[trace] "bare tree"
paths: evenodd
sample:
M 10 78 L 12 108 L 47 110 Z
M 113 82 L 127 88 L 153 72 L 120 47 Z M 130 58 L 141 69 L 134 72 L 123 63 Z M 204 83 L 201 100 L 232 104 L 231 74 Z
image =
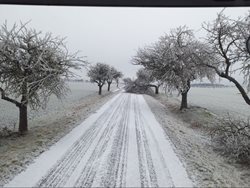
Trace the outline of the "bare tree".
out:
M 6 23 L 1 26 L 0 33 L 0 88 L 1 98 L 16 105 L 19 109 L 19 132 L 24 134 L 28 129 L 28 121 L 27 117 L 28 113 L 27 111 L 28 105 L 33 109 L 37 109 L 40 107 L 45 107 L 49 97 L 52 93 L 59 98 L 64 95 L 67 89 L 64 79 L 74 74 L 69 69 L 80 68 L 80 62 L 84 62 L 81 58 L 77 57 L 77 53 L 70 55 L 64 43 L 64 39 L 57 37 L 53 37 L 51 33 L 43 34 L 33 29 L 28 29 L 26 24 L 15 25 L 11 28 L 9 30 Z
M 117 71 L 114 67 L 110 66 L 107 79 L 108 89 L 109 92 L 110 90 L 110 85 L 112 84 L 113 80 L 116 80 L 117 86 L 118 88 L 119 78 L 121 78 L 123 76 L 121 72 Z
M 90 81 L 93 82 L 97 83 L 99 88 L 99 95 L 103 94 L 102 93 L 102 87 L 108 79 L 109 73 L 110 68 L 109 65 L 102 63 L 98 63 L 95 65 L 90 67 L 90 70 L 88 72 L 88 77 L 90 77 Z
M 201 51 L 197 51 L 198 46 L 192 31 L 185 27 L 179 27 L 178 29 L 172 30 L 170 34 L 167 34 L 159 39 L 154 45 L 146 47 L 143 49 L 139 49 L 136 56 L 133 59 L 133 63 L 135 64 L 144 66 L 146 69 L 152 71 L 152 75 L 157 75 L 159 80 L 161 80 L 166 83 L 171 87 L 168 88 L 174 88 L 178 90 L 182 96 L 181 109 L 188 107 L 187 102 L 187 95 L 190 88 L 190 83 L 194 80 L 200 78 L 207 77 L 212 80 L 214 73 L 206 67 L 202 66 L 197 66 L 197 61 L 200 61 L 200 58 L 196 58 L 201 55 Z
M 246 42 L 249 35 L 249 19 L 249 15 L 245 18 L 239 18 L 236 20 L 230 19 L 229 17 L 225 16 L 223 12 L 221 12 L 214 21 L 207 23 L 203 24 L 203 27 L 207 32 L 206 42 L 210 45 L 212 49 L 210 53 L 215 57 L 217 57 L 217 66 L 211 65 L 211 64 L 207 66 L 214 69 L 219 76 L 233 82 L 240 92 L 243 98 L 248 105 L 250 105 L 250 99 L 246 92 L 244 88 L 232 75 L 232 73 L 238 70 L 244 75 L 244 82 L 247 86 L 248 90 L 250 89 L 250 63 L 249 54 L 247 48 Z

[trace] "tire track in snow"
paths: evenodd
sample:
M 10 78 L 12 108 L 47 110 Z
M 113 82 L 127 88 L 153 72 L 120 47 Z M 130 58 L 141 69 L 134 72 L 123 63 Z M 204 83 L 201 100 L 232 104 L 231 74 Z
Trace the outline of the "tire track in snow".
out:
M 102 183 L 101 181 L 102 186 L 107 187 L 114 187 L 118 186 L 121 187 L 125 187 L 126 185 L 125 179 L 126 179 L 127 154 L 128 150 L 128 129 L 129 111 L 131 103 L 131 96 L 130 94 L 124 107 L 123 108 L 122 117 L 118 123 L 118 128 L 112 145 L 111 152 L 108 156 L 106 162 L 105 160 L 106 165 L 105 169 L 104 176 L 102 176 Z
M 120 115 L 123 111 L 124 108 L 120 108 L 126 105 L 128 95 L 122 95 L 120 96 L 124 99 L 122 104 L 117 104 L 117 109 L 105 128 L 105 129 L 98 142 L 95 148 L 87 162 L 86 165 L 82 171 L 77 181 L 74 185 L 74 187 L 91 187 L 98 169 L 100 163 L 100 159 L 105 151 L 107 147 L 111 137 L 114 130 L 117 126 Z
M 138 97 L 140 112 L 139 116 L 144 126 L 143 127 L 145 130 L 145 135 L 147 136 L 150 150 L 153 158 L 153 162 L 155 167 L 158 181 L 158 185 L 161 187 L 174 187 L 172 186 L 181 187 L 193 187 L 192 181 L 188 177 L 185 169 L 183 165 L 175 153 L 168 138 L 167 139 L 164 131 L 161 126 L 155 118 L 152 112 L 146 102 L 141 95 Z
M 100 122 L 105 122 L 112 121 L 114 117 L 112 116 L 116 115 L 117 110 L 119 110 L 119 105 L 124 105 L 122 104 L 126 101 L 124 97 L 119 97 L 121 98 L 118 98 L 112 103 L 110 108 L 101 115 L 96 121 L 83 135 L 67 152 L 61 160 L 57 162 L 57 163 L 50 171 L 46 176 L 42 178 L 36 186 L 39 187 L 60 187 L 64 185 L 67 181 L 72 173 L 79 163 L 82 158 L 90 147 L 93 142 L 96 138 L 96 134 L 97 136 L 101 131 L 102 130 Z
M 138 101 L 138 96 L 135 96 L 134 108 L 135 114 L 135 124 L 136 128 L 137 146 L 138 150 L 139 166 L 141 182 L 141 187 L 159 187 L 158 184 L 154 166 L 147 138 L 145 131 L 140 109 Z
M 165 182 L 169 181 L 168 182 L 168 184 L 172 185 L 169 187 L 173 187 L 174 185 L 168 169 L 168 168 L 164 159 L 164 157 L 160 149 L 159 144 L 156 139 L 154 134 L 153 133 L 152 128 L 151 130 L 150 126 L 147 126 L 148 129 L 150 133 L 150 135 L 154 142 L 154 146 L 157 151 L 157 153 L 160 159 L 161 160 L 157 162 L 160 162 L 162 167 L 164 168 Z M 146 121 L 144 119 L 145 119 L 143 115 L 141 117 L 143 118 L 143 123 L 144 121 L 146 125 Z
M 141 111 L 142 106 L 138 105 L 140 110 L 139 109 L 138 117 L 140 118 L 140 122 L 141 122 L 143 126 L 142 127 L 144 130 L 145 135 L 151 140 L 151 144 L 150 151 L 155 155 L 154 157 L 154 161 L 152 161 L 156 163 L 155 169 L 156 175 L 157 178 L 158 176 L 158 186 L 162 187 L 161 186 L 159 180 L 159 179 L 164 181 L 160 182 L 165 186 L 167 185 L 169 187 L 173 187 L 174 185 L 173 181 L 170 175 L 169 170 L 168 168 L 162 152 L 160 148 L 159 143 L 156 138 L 157 135 L 155 135 L 151 127 L 153 126 L 147 122 L 145 116 Z M 163 174 L 158 173 L 160 172 L 163 172 Z M 140 95 L 141 99 L 145 100 L 141 97 Z M 148 134 L 145 133 L 147 132 Z

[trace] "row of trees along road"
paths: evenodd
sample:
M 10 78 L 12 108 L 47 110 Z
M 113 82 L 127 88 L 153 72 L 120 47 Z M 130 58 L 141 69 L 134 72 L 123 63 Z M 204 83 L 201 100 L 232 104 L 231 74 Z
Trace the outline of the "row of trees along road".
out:
M 67 90 L 65 83 L 65 80 L 73 75 L 71 70 L 79 68 L 86 65 L 86 62 L 80 57 L 76 54 L 78 53 L 70 54 L 65 46 L 64 39 L 59 37 L 54 37 L 49 33 L 43 34 L 33 29 L 28 29 L 26 24 L 15 25 L 9 29 L 6 22 L 0 29 L 0 90 L 1 98 L 6 101 L 11 102 L 19 108 L 19 133 L 25 133 L 28 129 L 28 124 L 27 111 L 28 105 L 33 109 L 37 109 L 41 107 L 45 107 L 50 95 L 53 94 L 60 98 L 64 95 Z
M 160 37 L 158 41 L 151 45 L 143 48 L 139 48 L 136 55 L 132 58 L 132 63 L 138 65 L 142 65 L 146 71 L 150 71 L 153 77 L 167 84 L 171 88 L 177 89 L 182 96 L 181 106 L 180 109 L 187 108 L 187 95 L 190 88 L 190 83 L 196 79 L 208 78 L 212 82 L 214 79 L 216 74 L 221 77 L 233 82 L 240 92 L 243 98 L 248 105 L 250 105 L 250 100 L 244 87 L 231 74 L 238 70 L 244 77 L 244 83 L 249 91 L 250 87 L 250 55 L 248 52 L 246 42 L 248 41 L 250 28 L 250 12 L 245 17 L 235 20 L 225 16 L 223 12 L 220 12 L 214 21 L 202 24 L 202 26 L 207 35 L 204 40 L 198 40 L 194 35 L 193 31 L 186 27 L 179 27 Z
M 118 71 L 113 67 L 107 64 L 103 63 L 97 63 L 96 65 L 90 66 L 88 73 L 88 77 L 90 78 L 90 81 L 97 84 L 99 88 L 99 95 L 103 94 L 102 93 L 102 89 L 103 85 L 107 82 L 108 86 L 108 91 L 110 91 L 110 86 L 115 79 L 118 88 L 119 81 L 119 77 L 120 78 L 124 75 L 119 71 Z

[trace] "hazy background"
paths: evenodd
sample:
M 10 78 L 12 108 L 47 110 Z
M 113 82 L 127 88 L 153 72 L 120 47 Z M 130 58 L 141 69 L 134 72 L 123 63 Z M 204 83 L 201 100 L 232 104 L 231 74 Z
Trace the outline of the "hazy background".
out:
M 171 29 L 181 25 L 185 25 L 194 30 L 197 36 L 201 37 L 205 35 L 201 28 L 201 24 L 205 21 L 210 21 L 216 18 L 217 13 L 224 8 L 133 8 L 101 7 L 67 7 L 45 6 L 0 5 L 0 22 L 1 26 L 7 20 L 10 27 L 16 22 L 22 21 L 23 22 L 31 21 L 28 26 L 44 32 L 52 32 L 54 36 L 58 35 L 66 38 L 68 49 L 72 52 L 80 50 L 80 56 L 87 56 L 87 60 L 92 63 L 101 62 L 111 64 L 124 73 L 125 77 L 134 77 L 138 67 L 130 63 L 132 55 L 135 55 L 138 48 L 154 42 L 162 35 Z M 250 8 L 227 8 L 224 12 L 233 17 L 243 16 Z M 84 79 L 88 79 L 86 76 L 86 71 L 82 71 L 79 75 Z M 236 77 L 241 81 L 241 75 Z

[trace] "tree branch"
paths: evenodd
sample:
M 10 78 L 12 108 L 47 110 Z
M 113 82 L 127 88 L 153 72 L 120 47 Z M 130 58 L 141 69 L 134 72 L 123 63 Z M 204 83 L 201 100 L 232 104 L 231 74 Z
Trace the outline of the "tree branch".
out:
M 247 94 L 243 87 L 241 86 L 239 82 L 232 77 L 227 75 L 223 73 L 221 73 L 220 76 L 227 79 L 232 82 L 233 82 L 240 92 L 245 101 L 249 106 L 250 104 L 250 99 Z
M 0 86 L 1 98 L 1 99 L 5 100 L 14 104 L 19 107 L 22 106 L 20 105 L 22 104 L 17 101 L 6 96 L 5 97 L 5 92 L 4 91 Z
M 250 48 L 249 50 L 250 44 L 249 45 L 250 41 L 250 36 L 249 36 L 246 41 L 246 48 L 248 53 L 250 54 Z
M 226 52 L 227 54 L 228 48 L 225 52 L 224 50 L 221 39 L 221 32 L 222 28 L 220 26 L 219 30 L 218 37 L 219 48 L 221 52 L 222 53 L 224 58 L 225 58 L 225 62 L 227 66 L 226 65 L 226 69 L 225 72 L 227 76 L 229 72 L 229 68 L 231 64 L 229 59 L 228 58 Z M 230 44 L 231 45 L 230 43 L 227 47 L 229 48 Z

